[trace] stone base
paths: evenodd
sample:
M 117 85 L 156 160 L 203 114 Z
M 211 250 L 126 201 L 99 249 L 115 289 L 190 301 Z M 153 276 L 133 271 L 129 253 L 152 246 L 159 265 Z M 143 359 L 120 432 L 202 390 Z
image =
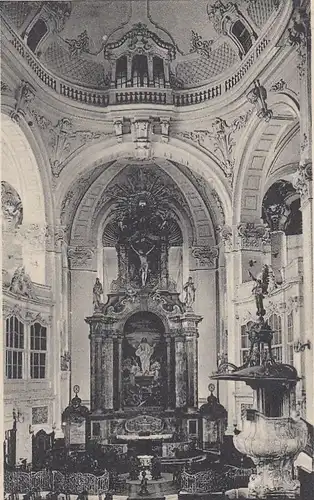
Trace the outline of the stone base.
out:
M 164 500 L 167 498 L 164 496 L 156 496 L 153 494 L 148 495 L 150 496 L 141 496 L 139 495 L 135 496 L 131 496 L 127 497 L 127 500 Z

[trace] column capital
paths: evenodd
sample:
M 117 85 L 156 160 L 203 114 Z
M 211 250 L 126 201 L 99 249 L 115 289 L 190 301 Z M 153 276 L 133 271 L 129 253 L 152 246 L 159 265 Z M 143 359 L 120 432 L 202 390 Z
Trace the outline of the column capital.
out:
M 266 224 L 253 222 L 242 222 L 236 226 L 230 226 L 226 225 L 218 228 L 218 232 L 220 233 L 220 238 L 224 245 L 225 251 L 228 252 L 243 250 L 264 251 L 266 246 L 270 245 L 270 229 Z
M 70 264 L 70 269 L 73 270 L 91 270 L 91 271 L 95 270 L 96 265 L 95 260 L 95 249 L 85 246 L 72 246 L 68 248 L 68 256 Z
M 294 175 L 293 181 L 293 185 L 301 197 L 301 202 L 305 202 L 308 199 L 312 199 L 312 161 L 308 160 L 310 161 L 300 163 L 297 170 Z

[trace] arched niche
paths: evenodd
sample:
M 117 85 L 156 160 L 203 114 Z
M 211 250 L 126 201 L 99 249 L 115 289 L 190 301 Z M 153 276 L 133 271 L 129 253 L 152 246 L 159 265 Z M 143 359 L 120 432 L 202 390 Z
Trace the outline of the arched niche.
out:
M 22 262 L 18 262 L 18 266 L 23 264 L 28 274 L 34 282 L 45 284 L 46 278 L 45 240 L 46 214 L 44 191 L 38 164 L 29 142 L 20 127 L 7 116 L 2 114 L 1 134 L 2 152 L 2 180 L 8 184 L 19 196 L 23 212 L 23 222 L 13 231 L 4 232 L 4 247 L 11 251 L 16 244 L 20 248 Z M 14 251 L 10 262 L 15 262 Z
M 124 407 L 130 407 L 142 405 L 153 407 L 165 406 L 167 401 L 167 388 L 166 384 L 167 372 L 167 357 L 165 337 L 165 328 L 162 320 L 154 313 L 147 311 L 135 313 L 127 319 L 124 325 L 123 331 L 122 352 L 122 366 L 123 372 L 122 376 L 123 402 Z

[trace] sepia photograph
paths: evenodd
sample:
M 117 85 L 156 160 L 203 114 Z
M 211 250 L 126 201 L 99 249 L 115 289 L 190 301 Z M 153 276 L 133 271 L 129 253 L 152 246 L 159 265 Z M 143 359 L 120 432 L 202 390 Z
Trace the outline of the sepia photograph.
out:
M 314 407 L 314 225 L 312 153 L 311 0 L 144 0 L 0 1 L 1 35 L 1 112 L 2 362 L 1 420 L 2 433 L 0 498 L 7 500 L 314 500 Z

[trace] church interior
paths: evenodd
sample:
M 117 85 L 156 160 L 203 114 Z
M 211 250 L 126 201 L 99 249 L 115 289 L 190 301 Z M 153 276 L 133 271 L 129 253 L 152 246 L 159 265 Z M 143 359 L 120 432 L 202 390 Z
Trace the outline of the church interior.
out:
M 265 500 L 311 500 L 314 491 L 313 452 L 314 399 L 313 330 L 314 315 L 311 66 L 310 0 L 76 0 L 72 1 L 1 1 L 1 148 L 3 380 L 3 499 L 210 500 L 241 498 Z

